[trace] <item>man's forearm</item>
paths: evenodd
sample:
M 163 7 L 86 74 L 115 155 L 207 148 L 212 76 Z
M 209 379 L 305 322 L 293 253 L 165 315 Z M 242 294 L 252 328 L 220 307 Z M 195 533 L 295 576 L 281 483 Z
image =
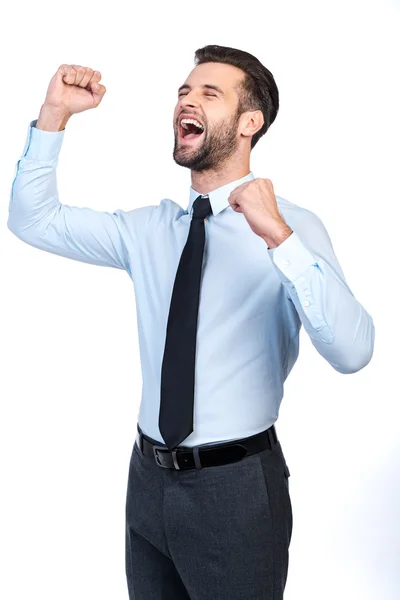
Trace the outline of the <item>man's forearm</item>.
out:
M 69 119 L 69 116 L 57 109 L 55 109 L 45 104 L 43 104 L 40 111 L 39 117 L 35 126 L 38 129 L 55 132 L 60 131 L 64 129 Z

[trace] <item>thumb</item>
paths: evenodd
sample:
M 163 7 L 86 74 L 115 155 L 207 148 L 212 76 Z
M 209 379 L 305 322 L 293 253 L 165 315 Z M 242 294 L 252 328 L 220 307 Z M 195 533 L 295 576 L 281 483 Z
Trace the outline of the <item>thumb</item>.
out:
M 99 104 L 103 97 L 106 91 L 106 87 L 104 85 L 100 84 L 97 82 L 90 82 L 88 86 L 89 87 L 91 91 L 96 104 Z

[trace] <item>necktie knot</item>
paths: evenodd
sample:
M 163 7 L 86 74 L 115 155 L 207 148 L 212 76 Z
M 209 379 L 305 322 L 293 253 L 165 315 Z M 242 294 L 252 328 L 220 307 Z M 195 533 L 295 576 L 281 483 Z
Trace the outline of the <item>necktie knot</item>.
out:
M 195 200 L 193 204 L 193 212 L 192 219 L 202 219 L 206 218 L 210 214 L 212 214 L 212 210 L 208 194 L 203 196 L 199 195 Z

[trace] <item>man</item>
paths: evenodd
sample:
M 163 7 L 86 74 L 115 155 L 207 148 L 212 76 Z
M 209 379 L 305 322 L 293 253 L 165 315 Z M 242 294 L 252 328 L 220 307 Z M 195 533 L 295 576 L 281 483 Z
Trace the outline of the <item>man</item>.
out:
M 282 600 L 287 578 L 289 547 L 293 525 L 288 483 L 289 471 L 275 428 L 285 381 L 299 354 L 299 330 L 303 324 L 316 350 L 340 373 L 353 373 L 365 367 L 372 357 L 375 332 L 373 319 L 355 298 L 347 284 L 324 225 L 314 213 L 275 195 L 271 180 L 254 176 L 249 167 L 251 150 L 273 122 L 278 111 L 279 94 L 272 74 L 251 54 L 231 48 L 210 45 L 195 52 L 196 65 L 179 90 L 173 117 L 175 162 L 192 171 L 187 210 L 168 198 L 157 205 L 110 213 L 60 204 L 56 184 L 56 165 L 70 115 L 98 106 L 106 91 L 98 71 L 76 65 L 61 65 L 51 80 L 38 120 L 31 123 L 28 138 L 13 181 L 8 226 L 21 240 L 40 249 L 88 263 L 125 269 L 135 284 L 143 384 L 137 435 L 130 462 L 126 507 L 126 574 L 130 599 L 217 600 Z

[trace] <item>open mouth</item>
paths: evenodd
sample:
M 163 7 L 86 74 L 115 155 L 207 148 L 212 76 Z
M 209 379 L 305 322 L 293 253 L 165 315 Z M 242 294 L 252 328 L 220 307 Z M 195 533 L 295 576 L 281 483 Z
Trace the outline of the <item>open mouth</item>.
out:
M 183 126 L 180 122 L 179 127 L 179 136 L 180 140 L 189 141 L 193 141 L 200 138 L 204 134 L 204 129 L 201 129 L 192 123 L 185 123 Z

